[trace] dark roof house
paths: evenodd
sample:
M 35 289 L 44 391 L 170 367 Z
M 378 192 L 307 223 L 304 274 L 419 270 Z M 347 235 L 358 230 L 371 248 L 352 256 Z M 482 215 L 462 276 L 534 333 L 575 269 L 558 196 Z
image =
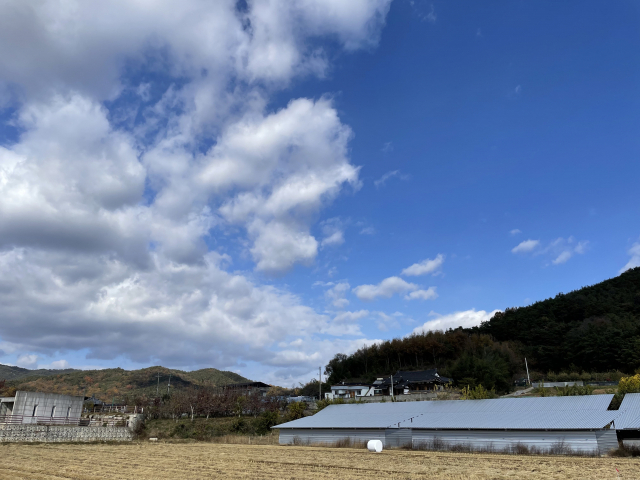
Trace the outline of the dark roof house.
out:
M 381 392 L 389 391 L 393 378 L 393 387 L 394 393 L 402 393 L 407 390 L 411 392 L 415 391 L 432 390 L 438 387 L 452 382 L 452 378 L 443 377 L 438 374 L 437 369 L 431 369 L 420 371 L 398 371 L 390 377 L 377 379 L 374 383 L 375 388 Z

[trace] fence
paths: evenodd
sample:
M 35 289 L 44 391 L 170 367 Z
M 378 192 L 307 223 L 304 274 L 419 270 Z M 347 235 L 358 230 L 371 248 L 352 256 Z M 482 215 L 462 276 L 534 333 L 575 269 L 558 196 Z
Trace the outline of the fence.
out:
M 85 408 L 85 412 L 90 413 L 116 413 L 131 414 L 144 413 L 144 407 L 132 406 L 124 405 L 97 405 L 89 412 Z
M 7 424 L 11 425 L 24 424 L 51 426 L 102 426 L 106 427 L 125 426 L 125 419 L 102 419 L 59 417 L 47 417 L 35 416 L 37 417 L 18 415 L 5 415 L 0 417 L 0 424 Z

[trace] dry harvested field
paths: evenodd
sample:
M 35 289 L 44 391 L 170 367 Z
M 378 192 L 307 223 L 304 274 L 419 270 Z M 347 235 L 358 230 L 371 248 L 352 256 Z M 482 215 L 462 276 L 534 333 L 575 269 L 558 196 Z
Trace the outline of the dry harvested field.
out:
M 640 479 L 640 461 L 627 458 L 594 458 L 441 453 L 394 450 L 373 454 L 365 450 L 305 447 L 283 447 L 271 445 L 244 445 L 197 443 L 134 443 L 123 445 L 93 444 L 6 444 L 0 445 L 0 479 L 40 479 L 44 480 L 67 479 L 201 479 L 208 478 L 243 479 L 369 479 L 373 478 L 400 479 L 434 478 L 441 479 L 512 479 L 516 478 L 539 479 Z

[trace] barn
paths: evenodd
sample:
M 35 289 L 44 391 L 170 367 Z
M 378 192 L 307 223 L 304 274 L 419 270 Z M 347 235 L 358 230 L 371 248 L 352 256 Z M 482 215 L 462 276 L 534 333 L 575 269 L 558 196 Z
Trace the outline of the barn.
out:
M 374 439 L 381 440 L 386 448 L 404 446 L 419 448 L 431 445 L 460 445 L 473 449 L 488 449 L 501 450 L 519 445 L 550 451 L 554 449 L 604 453 L 618 446 L 614 420 L 623 412 L 607 410 L 614 395 L 592 395 L 588 396 L 439 401 L 403 402 L 331 405 L 315 415 L 279 425 L 279 444 L 332 444 L 346 439 L 363 442 Z
M 630 447 L 640 447 L 640 393 L 627 393 L 624 398 L 619 408 L 621 414 L 615 421 L 618 439 L 622 441 L 625 446 Z

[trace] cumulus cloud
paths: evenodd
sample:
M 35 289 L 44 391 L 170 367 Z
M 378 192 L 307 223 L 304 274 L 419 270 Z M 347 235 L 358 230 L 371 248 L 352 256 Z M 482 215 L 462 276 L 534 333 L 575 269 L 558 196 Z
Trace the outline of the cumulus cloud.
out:
M 416 263 L 402 270 L 401 274 L 407 276 L 416 276 L 428 274 L 430 273 L 434 275 L 439 273 L 441 267 L 444 262 L 445 258 L 443 254 L 439 254 L 433 259 L 428 259 L 421 261 L 423 262 Z
M 394 276 L 385 279 L 376 285 L 360 285 L 352 290 L 360 300 L 371 301 L 379 297 L 388 298 L 396 294 L 407 293 L 404 298 L 407 300 L 422 299 L 422 300 L 433 299 L 437 297 L 435 287 L 431 287 L 427 290 L 422 290 L 418 285 L 407 282 L 399 277 Z
M 403 297 L 407 300 L 414 300 L 418 299 L 423 300 L 428 300 L 437 298 L 438 294 L 436 292 L 436 287 L 430 287 L 426 290 L 422 290 L 422 289 L 411 292 Z
M 20 355 L 17 360 L 17 366 L 24 368 L 33 369 L 37 368 L 38 362 L 38 356 L 33 354 L 25 355 Z
M 345 298 L 346 293 L 350 290 L 350 286 L 348 282 L 339 282 L 326 291 L 325 295 L 334 307 L 339 308 L 344 308 L 349 305 L 349 300 Z
M 395 294 L 418 290 L 419 287 L 415 284 L 409 283 L 399 277 L 394 276 L 384 279 L 377 285 L 360 285 L 353 289 L 353 291 L 359 299 L 370 301 L 380 297 L 389 298 Z
M 517 229 L 514 229 L 510 231 L 511 236 L 512 235 L 516 235 L 522 233 L 521 230 Z
M 297 264 L 312 265 L 322 244 L 338 244 L 339 236 L 319 241 L 310 233 L 322 210 L 346 188 L 360 188 L 359 169 L 349 161 L 350 128 L 342 123 L 330 98 L 299 98 L 276 110 L 269 107 L 272 94 L 306 75 L 324 76 L 329 62 L 317 39 L 330 38 L 347 51 L 375 46 L 389 8 L 389 0 L 336 0 L 254 1 L 239 9 L 236 0 L 160 2 L 110 0 L 95 5 L 73 0 L 63 3 L 47 0 L 34 4 L 10 0 L 4 5 L 0 23 L 0 43 L 10 46 L 0 50 L 0 91 L 11 92 L 16 124 L 22 132 L 16 144 L 0 146 L 0 295 L 2 351 L 30 352 L 20 357 L 23 364 L 35 365 L 38 355 L 87 349 L 89 358 L 113 359 L 121 355 L 137 362 L 160 362 L 176 366 L 211 366 L 230 368 L 247 361 L 277 367 L 281 378 L 306 369 L 335 354 L 330 337 L 318 348 L 317 334 L 344 335 L 335 320 L 314 310 L 285 288 L 260 283 L 249 274 L 228 272 L 235 258 L 211 250 L 223 244 L 237 246 L 258 272 L 281 275 Z M 279 352 L 276 346 L 294 336 L 305 343 Z
M 426 322 L 422 325 L 414 329 L 413 333 L 418 334 L 430 331 L 445 331 L 449 329 L 454 329 L 458 327 L 468 328 L 480 325 L 483 322 L 487 321 L 501 310 L 496 310 L 489 312 L 482 310 L 478 311 L 472 309 L 470 310 L 454 312 L 446 315 L 442 315 L 432 312 L 429 315 L 435 318 Z
M 512 249 L 512 253 L 527 253 L 532 251 L 537 248 L 540 244 L 540 240 L 533 240 L 529 239 L 522 242 Z
M 632 246 L 628 251 L 628 253 L 631 257 L 625 266 L 621 269 L 620 269 L 619 273 L 622 273 L 630 269 L 640 266 L 640 242 L 635 242 Z
M 52 361 L 51 363 L 47 364 L 38 364 L 38 368 L 41 369 L 51 369 L 55 370 L 66 369 L 70 368 L 69 362 L 66 360 L 62 359 L 60 360 Z

